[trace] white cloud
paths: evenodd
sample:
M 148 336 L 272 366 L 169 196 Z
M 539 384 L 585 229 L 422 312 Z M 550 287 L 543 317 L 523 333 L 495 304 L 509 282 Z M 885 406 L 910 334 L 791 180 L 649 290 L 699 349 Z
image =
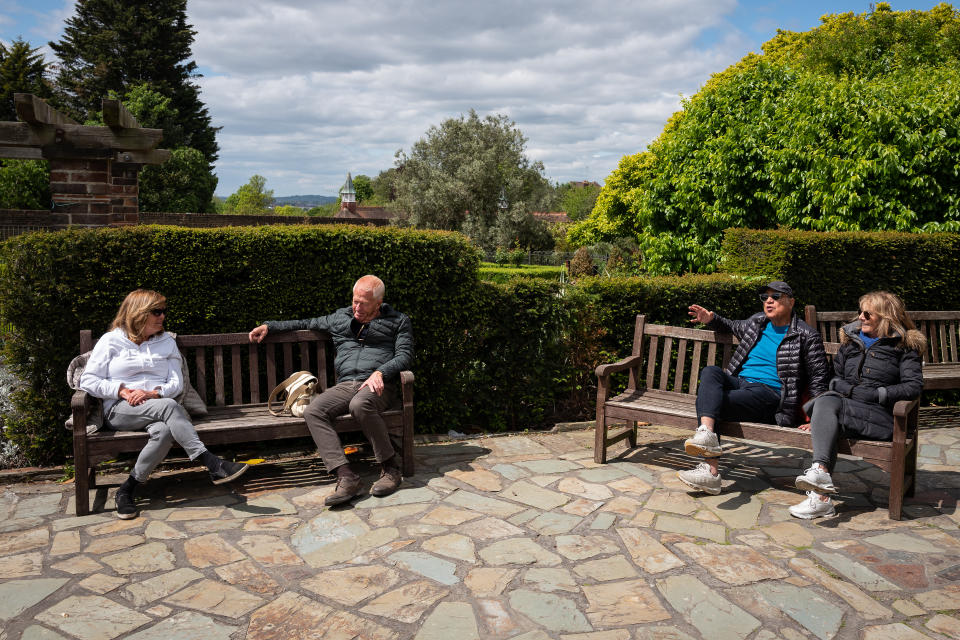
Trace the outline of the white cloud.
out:
M 256 172 L 264 175 L 277 194 L 335 193 L 347 171 L 372 175 L 391 166 L 396 149 L 408 149 L 431 126 L 475 108 L 480 114 L 506 113 L 528 138 L 528 156 L 543 163 L 551 180 L 594 179 L 602 182 L 624 154 L 640 151 L 659 134 L 668 116 L 679 107 L 679 95 L 692 95 L 707 78 L 744 55 L 745 39 L 734 30 L 707 49 L 697 45 L 700 35 L 721 25 L 734 7 L 734 0 L 599 0 L 593 3 L 539 0 L 522 3 L 493 0 L 483 3 L 456 1 L 310 1 L 194 0 L 188 5 L 189 21 L 197 31 L 193 57 L 209 75 L 199 81 L 215 125 L 222 126 L 218 193 L 229 194 Z

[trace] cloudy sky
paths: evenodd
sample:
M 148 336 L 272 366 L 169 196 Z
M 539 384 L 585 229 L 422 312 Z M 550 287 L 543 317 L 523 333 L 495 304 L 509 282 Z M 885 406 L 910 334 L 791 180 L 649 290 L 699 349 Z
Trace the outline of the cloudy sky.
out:
M 255 174 L 262 174 L 275 195 L 314 194 L 335 195 L 347 172 L 372 176 L 393 165 L 395 151 L 406 150 L 432 126 L 470 111 L 507 114 L 527 137 L 528 157 L 544 162 L 546 176 L 554 181 L 591 179 L 602 183 L 623 155 L 643 150 L 660 132 L 668 117 L 715 72 L 720 71 L 772 37 L 777 29 L 808 30 L 826 13 L 868 11 L 868 0 L 548 0 L 508 1 L 366 0 L 189 0 L 188 19 L 198 32 L 192 53 L 204 76 L 197 80 L 216 127 L 221 125 L 218 195 L 228 195 Z M 0 42 L 21 36 L 56 61 L 45 43 L 60 38 L 65 19 L 73 14 L 73 0 L 0 0 Z M 935 0 L 892 0 L 894 10 L 931 9 Z

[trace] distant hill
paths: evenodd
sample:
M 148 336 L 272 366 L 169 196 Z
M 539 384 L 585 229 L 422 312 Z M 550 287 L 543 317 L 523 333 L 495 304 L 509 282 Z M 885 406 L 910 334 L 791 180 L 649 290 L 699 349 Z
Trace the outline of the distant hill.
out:
M 306 209 L 331 203 L 336 201 L 337 197 L 318 195 L 295 195 L 291 196 L 274 197 L 273 202 L 275 206 L 282 206 L 287 205 L 301 207 Z

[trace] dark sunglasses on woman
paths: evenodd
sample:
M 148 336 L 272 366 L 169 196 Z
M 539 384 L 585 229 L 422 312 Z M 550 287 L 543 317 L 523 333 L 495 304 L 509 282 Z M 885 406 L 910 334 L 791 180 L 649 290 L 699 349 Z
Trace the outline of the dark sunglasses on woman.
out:
M 158 309 L 151 309 L 150 312 L 153 316 L 159 317 L 163 315 L 165 316 L 167 313 L 167 308 L 160 308 Z

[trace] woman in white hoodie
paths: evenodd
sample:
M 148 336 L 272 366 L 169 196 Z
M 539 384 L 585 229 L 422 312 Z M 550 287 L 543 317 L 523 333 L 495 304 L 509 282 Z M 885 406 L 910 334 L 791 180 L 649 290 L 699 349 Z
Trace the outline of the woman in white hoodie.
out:
M 200 459 L 208 468 L 214 484 L 221 484 L 236 479 L 246 471 L 247 465 L 224 460 L 208 452 L 201 441 L 186 411 L 175 399 L 183 391 L 182 359 L 174 337 L 162 330 L 167 310 L 165 297 L 155 291 L 138 289 L 126 296 L 108 332 L 99 339 L 92 352 L 80 381 L 80 387 L 92 395 L 103 399 L 105 420 L 108 427 L 118 430 L 148 431 L 149 440 L 139 455 L 129 477 L 118 489 L 115 498 L 118 518 L 130 519 L 138 515 L 134 496 L 137 485 L 146 481 L 154 467 L 165 457 L 174 442 L 180 445 L 192 460 Z

